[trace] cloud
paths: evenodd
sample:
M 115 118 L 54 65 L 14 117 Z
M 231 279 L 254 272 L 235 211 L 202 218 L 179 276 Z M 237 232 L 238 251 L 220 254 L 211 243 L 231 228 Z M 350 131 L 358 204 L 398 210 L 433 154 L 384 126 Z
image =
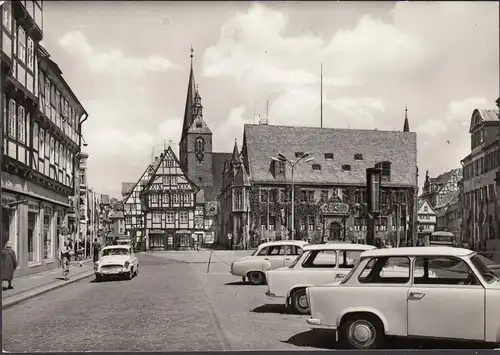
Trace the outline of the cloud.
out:
M 229 112 L 226 119 L 217 127 L 213 130 L 213 137 L 215 137 L 214 144 L 214 151 L 223 152 L 231 152 L 234 146 L 234 139 L 237 139 L 240 150 L 243 135 L 244 124 L 250 124 L 254 123 L 255 118 L 247 115 L 247 108 L 243 105 L 239 105 L 239 106 L 232 108 Z M 218 137 L 224 137 L 222 139 Z
M 87 63 L 91 71 L 95 73 L 109 73 L 117 75 L 127 74 L 140 75 L 149 72 L 159 72 L 177 69 L 177 65 L 160 56 L 156 55 L 143 58 L 137 57 L 128 57 L 119 49 L 114 48 L 98 49 L 91 46 L 84 34 L 80 31 L 69 31 L 58 40 L 58 44 L 69 53 L 75 56 L 82 57 Z
M 485 98 L 479 97 L 472 97 L 460 100 L 454 100 L 448 103 L 446 113 L 441 119 L 433 118 L 429 118 L 419 125 L 417 127 L 416 131 L 422 133 L 430 135 L 437 135 L 444 132 L 453 125 L 454 126 L 458 123 L 462 126 L 469 126 L 471 116 L 474 109 L 478 109 L 489 108 L 493 106 Z
M 339 113 L 343 114 L 344 128 L 363 129 L 373 129 L 377 127 L 375 123 L 375 114 L 385 112 L 385 105 L 380 98 L 366 97 L 357 98 L 353 97 L 342 97 L 328 101 L 329 106 Z M 337 121 L 337 126 L 340 127 L 340 122 Z M 333 115 L 335 118 L 336 114 Z

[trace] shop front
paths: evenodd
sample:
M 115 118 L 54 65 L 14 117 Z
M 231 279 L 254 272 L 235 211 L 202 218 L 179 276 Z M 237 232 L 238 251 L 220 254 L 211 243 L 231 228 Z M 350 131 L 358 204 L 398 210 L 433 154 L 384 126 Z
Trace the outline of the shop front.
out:
M 60 201 L 36 193 L 29 183 L 13 186 L 11 182 L 6 180 L 8 173 L 2 173 L 2 249 L 9 239 L 18 260 L 18 268 L 15 273 L 15 277 L 33 274 L 58 267 L 58 252 L 62 241 L 60 235 L 61 227 L 67 223 L 68 197 L 58 196 Z M 48 195 L 54 193 L 47 191 Z

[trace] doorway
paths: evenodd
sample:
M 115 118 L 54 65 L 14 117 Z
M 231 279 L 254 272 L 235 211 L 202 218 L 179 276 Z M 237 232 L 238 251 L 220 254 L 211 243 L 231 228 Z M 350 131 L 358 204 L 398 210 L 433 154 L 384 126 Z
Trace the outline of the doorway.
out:
M 332 222 L 330 225 L 330 240 L 341 240 L 341 225 L 337 222 Z

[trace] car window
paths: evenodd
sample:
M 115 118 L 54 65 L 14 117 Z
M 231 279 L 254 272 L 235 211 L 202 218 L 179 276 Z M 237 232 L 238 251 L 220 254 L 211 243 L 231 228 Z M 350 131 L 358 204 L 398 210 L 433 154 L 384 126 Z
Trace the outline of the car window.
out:
M 269 248 L 267 247 L 265 247 L 261 249 L 257 254 L 257 255 L 262 256 L 267 255 L 268 251 Z
M 500 276 L 495 271 L 495 262 L 482 256 L 478 254 L 471 257 L 471 261 L 479 272 L 483 278 L 487 283 L 491 283 L 498 280 Z
M 458 258 L 442 256 L 431 256 L 429 257 L 416 257 L 414 264 L 414 284 L 451 285 L 481 285 L 466 262 Z
M 282 249 L 286 255 L 299 255 L 298 247 L 294 245 L 284 245 L 286 246 L 282 246 Z M 283 254 L 283 253 L 280 252 L 280 254 Z
M 347 251 L 339 251 L 339 267 L 342 268 L 353 268 L 357 263 L 360 260 L 361 254 L 364 251 L 358 250 L 351 250 Z
M 281 246 L 272 246 L 268 248 L 270 248 L 270 252 L 269 250 L 268 255 L 280 255 L 284 254 L 281 252 L 282 250 Z
M 396 284 L 404 284 L 410 281 L 410 261 L 408 257 L 390 257 L 387 256 L 383 257 L 374 257 L 366 264 L 358 279 L 359 283 L 373 283 Z
M 332 268 L 336 267 L 337 261 L 337 252 L 334 250 L 322 250 L 318 251 L 311 251 L 309 255 L 302 265 L 305 268 Z
M 104 249 L 102 252 L 102 256 L 119 255 L 127 255 L 129 254 L 128 249 L 124 248 L 111 248 L 109 249 Z

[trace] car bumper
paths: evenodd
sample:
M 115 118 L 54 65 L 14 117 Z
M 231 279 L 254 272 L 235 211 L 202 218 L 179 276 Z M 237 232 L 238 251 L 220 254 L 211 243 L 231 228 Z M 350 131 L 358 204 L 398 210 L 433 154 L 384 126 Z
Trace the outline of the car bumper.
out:
M 130 270 L 122 269 L 124 270 L 114 271 L 99 271 L 95 272 L 95 275 L 98 276 L 120 276 L 129 275 L 127 274 L 131 271 Z
M 284 298 L 284 296 L 276 295 L 276 294 L 269 291 L 265 292 L 265 294 L 267 297 L 274 298 Z
M 306 319 L 307 324 L 308 324 L 314 328 L 326 328 L 335 330 L 338 327 L 330 325 L 326 325 L 322 324 L 321 320 L 317 318 L 308 318 L 310 319 Z

